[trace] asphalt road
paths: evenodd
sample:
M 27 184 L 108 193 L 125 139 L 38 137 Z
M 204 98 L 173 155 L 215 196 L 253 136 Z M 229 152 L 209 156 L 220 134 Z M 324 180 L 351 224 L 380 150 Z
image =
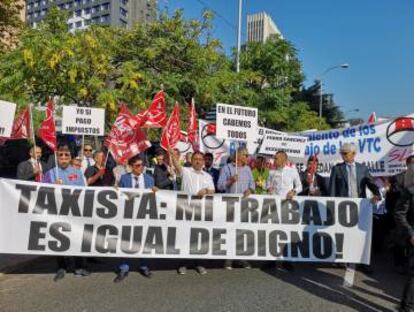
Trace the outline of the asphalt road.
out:
M 330 266 L 319 266 L 312 264 L 296 264 L 294 273 L 273 268 L 263 268 L 264 262 L 254 263 L 254 268 L 249 270 L 238 268 L 231 271 L 226 271 L 220 267 L 220 263 L 212 263 L 207 275 L 201 276 L 191 269 L 185 276 L 178 276 L 175 270 L 176 262 L 169 260 L 159 260 L 150 262 L 154 270 L 153 279 L 148 279 L 133 271 L 126 280 L 119 284 L 112 283 L 115 276 L 112 270 L 117 260 L 106 259 L 99 263 L 90 263 L 93 273 L 90 277 L 76 277 L 72 274 L 67 274 L 63 280 L 54 283 L 55 264 L 54 259 L 47 257 L 39 258 L 19 267 L 12 273 L 0 275 L 0 311 L 61 311 L 80 311 L 84 312 L 95 311 L 201 311 L 218 312 L 233 311 L 237 312 L 266 311 L 362 311 L 366 312 L 383 311 L 395 311 L 402 289 L 405 277 L 394 273 L 389 257 L 384 255 L 375 259 L 374 265 L 375 271 L 373 275 L 369 276 L 357 272 L 354 288 L 343 288 L 344 269 Z

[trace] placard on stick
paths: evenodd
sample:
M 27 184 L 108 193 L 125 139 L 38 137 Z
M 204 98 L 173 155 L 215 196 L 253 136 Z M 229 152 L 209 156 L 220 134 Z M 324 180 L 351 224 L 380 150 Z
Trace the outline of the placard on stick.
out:
M 14 103 L 3 101 L 0 100 L 0 136 L 3 137 L 9 138 L 11 135 L 13 124 L 16 108 L 16 104 Z
M 302 158 L 305 156 L 305 152 L 307 141 L 307 137 L 282 134 L 267 133 L 265 135 L 259 151 L 260 154 L 270 155 L 274 155 L 277 151 L 284 151 L 289 157 Z
M 102 136 L 104 135 L 105 113 L 105 109 L 71 106 L 64 106 L 62 116 L 62 133 L 65 134 L 83 135 Z
M 217 103 L 217 128 L 216 135 L 218 138 L 235 141 L 254 142 L 257 137 L 258 109 L 256 108 L 247 107 L 232 105 Z

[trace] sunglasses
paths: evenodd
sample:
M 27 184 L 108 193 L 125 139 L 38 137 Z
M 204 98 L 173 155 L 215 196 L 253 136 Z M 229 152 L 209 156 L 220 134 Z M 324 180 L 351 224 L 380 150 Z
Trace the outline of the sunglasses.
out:
M 144 165 L 142 164 L 136 164 L 132 165 L 132 167 L 141 167 Z
M 85 152 L 92 152 L 92 149 L 84 149 Z
M 70 157 L 70 153 L 58 153 L 58 156 L 61 157 Z

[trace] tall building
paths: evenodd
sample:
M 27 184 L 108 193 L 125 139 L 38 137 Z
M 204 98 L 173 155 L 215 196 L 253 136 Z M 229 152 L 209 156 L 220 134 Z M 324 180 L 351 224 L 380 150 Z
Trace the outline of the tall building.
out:
M 247 42 L 255 41 L 260 42 L 265 42 L 270 35 L 274 34 L 278 34 L 282 39 L 283 37 L 281 33 L 272 19 L 267 13 L 263 12 L 247 16 Z
M 71 30 L 87 28 L 90 24 L 106 25 L 130 28 L 138 22 L 146 23 L 155 19 L 157 10 L 157 0 L 26 0 L 26 6 L 27 10 L 26 17 L 26 21 L 34 27 L 42 20 L 46 17 L 48 11 L 51 6 L 55 5 L 60 9 L 70 11 L 71 15 L 68 21 L 68 25 Z

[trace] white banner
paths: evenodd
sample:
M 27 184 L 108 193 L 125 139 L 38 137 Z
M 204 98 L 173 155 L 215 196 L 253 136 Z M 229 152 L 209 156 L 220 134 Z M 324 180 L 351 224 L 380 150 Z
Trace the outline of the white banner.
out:
M 372 220 L 372 211 L 368 201 L 363 199 L 299 197 L 289 201 L 273 196 L 251 196 L 246 198 L 233 194 L 219 194 L 207 196 L 202 199 L 173 191 L 144 192 L 130 189 L 72 187 L 2 179 L 0 183 L 0 195 L 3 203 L 0 210 L 0 253 L 114 257 L 190 258 L 265 260 L 283 259 L 287 261 L 369 263 Z
M 342 161 L 340 153 L 340 147 L 345 143 L 354 143 L 357 148 L 357 152 L 356 161 L 366 164 L 370 170 L 371 174 L 375 176 L 388 176 L 396 174 L 405 169 L 405 164 L 406 158 L 414 153 L 414 113 L 412 115 L 374 124 L 365 124 L 352 127 L 325 131 L 307 133 L 302 134 L 308 138 L 308 142 L 305 153 L 307 159 L 311 155 L 317 155 L 320 163 L 318 170 L 323 176 L 329 176 L 332 167 L 337 163 Z M 292 159 L 297 165 L 300 171 L 305 170 L 305 164 L 303 159 Z
M 216 112 L 217 120 L 216 122 L 217 126 L 217 138 L 233 141 L 254 142 L 257 136 L 258 118 L 258 109 L 256 108 L 247 107 L 232 105 L 218 103 Z
M 0 136 L 2 137 L 9 138 L 11 135 L 14 119 L 16 108 L 16 104 L 14 103 L 4 101 L 0 100 Z
M 103 136 L 105 131 L 105 109 L 73 106 L 63 106 L 62 119 L 62 133 L 65 134 L 84 135 Z
M 273 155 L 279 151 L 284 151 L 289 157 L 300 158 L 304 158 L 307 141 L 307 138 L 302 136 L 298 136 L 283 134 L 277 134 L 269 133 L 264 135 L 264 138 L 259 151 L 260 154 Z

